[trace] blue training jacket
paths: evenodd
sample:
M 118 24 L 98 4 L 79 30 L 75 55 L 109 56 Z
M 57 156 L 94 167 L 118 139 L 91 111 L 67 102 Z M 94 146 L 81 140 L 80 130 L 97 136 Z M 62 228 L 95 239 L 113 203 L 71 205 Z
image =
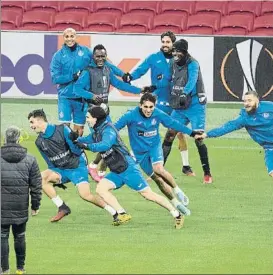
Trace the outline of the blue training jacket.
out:
M 151 117 L 147 118 L 142 115 L 138 106 L 132 110 L 130 110 L 118 119 L 118 121 L 114 125 L 119 131 L 126 126 L 128 127 L 130 145 L 132 149 L 135 153 L 143 153 L 149 151 L 151 147 L 157 146 L 161 141 L 160 136 L 159 129 L 160 123 L 167 128 L 171 128 L 189 135 L 192 133 L 192 130 L 185 126 L 181 124 L 176 120 L 171 117 L 156 107 Z
M 170 79 L 169 74 L 170 76 L 170 62 L 167 62 L 167 60 L 164 55 L 162 51 L 158 51 L 160 52 L 154 53 L 152 54 L 145 59 L 132 73 L 133 80 L 135 80 L 139 78 L 147 73 L 150 68 L 151 72 L 151 84 L 157 86 L 157 88 L 154 93 L 157 97 L 157 103 L 161 102 L 164 103 L 169 103 L 170 93 L 170 82 L 169 84 Z
M 92 60 L 92 52 L 88 47 L 77 44 L 76 50 L 71 51 L 69 47 L 64 44 L 61 49 L 56 52 L 53 57 L 50 65 L 50 69 L 52 81 L 52 83 L 57 85 L 58 95 L 59 97 L 70 98 L 78 98 L 73 93 L 73 85 L 74 87 L 73 74 L 84 69 L 89 65 Z M 124 72 L 108 61 L 106 64 L 111 68 L 116 75 L 121 76 L 125 73 Z
M 74 97 L 81 97 L 87 99 L 92 99 L 94 95 L 90 90 L 91 84 L 90 74 L 88 70 L 84 70 L 81 74 L 79 78 L 75 83 L 73 89 L 73 93 Z M 140 94 L 141 90 L 140 88 L 134 86 L 127 83 L 125 83 L 117 78 L 112 71 L 111 69 L 110 72 L 110 84 L 113 86 L 121 90 L 129 92 L 135 94 Z M 96 67 L 97 65 L 92 61 L 90 65 L 91 66 Z M 110 85 L 109 86 L 108 90 L 109 88 L 110 90 Z M 104 66 L 108 66 L 107 64 Z
M 244 108 L 241 109 L 239 117 L 234 120 L 228 122 L 222 126 L 218 128 L 213 129 L 207 133 L 208 138 L 213 138 L 221 136 L 236 130 L 238 130 L 244 127 L 247 131 L 252 139 L 264 148 L 264 149 L 273 148 L 273 102 L 264 101 L 259 103 L 259 105 L 255 113 L 249 115 Z

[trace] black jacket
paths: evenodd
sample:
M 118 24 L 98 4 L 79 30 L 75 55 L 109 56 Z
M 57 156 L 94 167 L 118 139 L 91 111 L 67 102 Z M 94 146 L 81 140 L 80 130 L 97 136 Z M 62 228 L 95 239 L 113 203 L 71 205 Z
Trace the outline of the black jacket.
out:
M 29 198 L 29 194 L 31 197 L 31 207 L 34 211 L 39 209 L 42 195 L 42 183 L 41 174 L 35 157 L 27 154 L 27 149 L 18 144 L 7 144 L 1 147 L 1 225 L 10 224 L 21 224 L 27 222 L 28 218 Z

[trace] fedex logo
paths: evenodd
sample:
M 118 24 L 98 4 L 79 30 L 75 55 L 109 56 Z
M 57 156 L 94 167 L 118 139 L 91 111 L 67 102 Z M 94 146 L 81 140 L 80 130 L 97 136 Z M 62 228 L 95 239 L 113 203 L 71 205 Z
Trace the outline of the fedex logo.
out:
M 1 94 L 4 94 L 16 88 L 23 94 L 29 96 L 36 96 L 41 94 L 51 96 L 57 96 L 57 88 L 51 83 L 50 68 L 50 63 L 55 52 L 63 46 L 63 39 L 62 35 L 44 35 L 30 36 L 25 33 L 15 34 L 8 34 L 16 37 L 15 38 L 19 37 L 18 41 L 18 46 L 11 49 L 8 54 L 5 51 L 5 47 L 2 47 L 1 62 Z M 125 72 L 129 71 L 141 60 L 137 58 L 131 58 L 129 59 L 123 59 L 118 66 Z M 87 46 L 91 49 L 91 35 L 78 36 L 78 42 L 83 45 Z M 32 49 L 28 49 L 25 45 L 20 50 L 20 41 L 22 36 L 27 36 L 27 40 L 31 38 L 28 44 L 32 44 Z M 15 63 L 12 59 L 15 55 L 19 55 L 19 58 Z M 121 91 L 122 96 L 132 96 L 129 94 Z M 31 52 L 26 54 L 20 54 L 21 52 L 25 52 L 27 51 Z M 9 42 L 7 42 L 6 47 L 9 47 Z M 36 49 L 39 53 L 33 53 Z

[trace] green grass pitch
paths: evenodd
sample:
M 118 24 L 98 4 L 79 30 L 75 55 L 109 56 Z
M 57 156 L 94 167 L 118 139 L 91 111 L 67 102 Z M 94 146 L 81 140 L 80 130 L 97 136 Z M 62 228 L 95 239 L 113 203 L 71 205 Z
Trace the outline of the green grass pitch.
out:
M 26 269 L 28 274 L 228 274 L 273 274 L 273 268 L 273 194 L 272 179 L 268 176 L 265 168 L 262 149 L 249 139 L 245 131 L 238 131 L 223 138 L 207 140 L 211 167 L 215 183 L 206 186 L 202 184 L 202 172 L 198 155 L 193 141 L 189 139 L 190 162 L 197 175 L 195 178 L 183 176 L 181 172 L 181 162 L 176 142 L 166 167 L 171 172 L 190 199 L 191 217 L 186 217 L 184 229 L 175 230 L 173 220 L 167 211 L 152 203 L 146 201 L 135 192 L 125 187 L 115 192 L 122 205 L 134 217 L 130 223 L 117 227 L 111 226 L 111 216 L 106 212 L 80 199 L 75 188 L 69 183 L 67 191 L 56 190 L 72 209 L 72 214 L 55 224 L 49 222 L 50 217 L 56 214 L 57 209 L 48 198 L 44 195 L 39 215 L 35 217 L 30 217 L 27 228 L 27 250 Z M 2 106 L 1 124 L 3 132 L 8 125 L 16 125 L 28 131 L 27 115 L 29 111 L 42 107 L 41 103 L 25 104 L 21 103 L 5 102 Z M 209 106 L 207 114 L 208 129 L 219 125 L 229 119 L 236 117 L 239 106 L 216 105 L 218 106 Z M 34 135 L 22 143 L 38 160 L 42 171 L 46 167 L 34 144 Z M 57 115 L 56 104 L 47 104 L 43 106 L 50 120 L 55 123 Z M 128 107 L 114 104 L 111 109 L 113 120 L 125 111 Z M 11 271 L 15 271 L 15 261 L 12 240 L 10 237 Z M 124 130 L 122 135 L 126 143 L 129 141 Z M 96 184 L 91 181 L 91 188 L 94 192 Z M 151 183 L 153 189 L 160 194 L 155 184 Z M 162 136 L 166 130 L 162 129 Z

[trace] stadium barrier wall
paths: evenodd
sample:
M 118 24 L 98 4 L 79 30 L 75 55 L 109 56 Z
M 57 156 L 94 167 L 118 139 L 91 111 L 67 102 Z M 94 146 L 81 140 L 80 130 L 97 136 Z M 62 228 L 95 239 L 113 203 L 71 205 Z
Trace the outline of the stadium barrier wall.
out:
M 242 96 L 247 87 L 256 88 L 266 100 L 273 100 L 273 79 L 272 75 L 273 69 L 273 38 L 221 37 L 182 36 L 178 35 L 176 39 L 185 38 L 189 41 L 189 53 L 199 61 L 209 102 L 218 101 L 241 101 Z M 57 95 L 56 87 L 51 83 L 49 67 L 53 55 L 63 44 L 62 35 L 56 33 L 14 32 L 2 32 L 1 47 L 1 98 L 32 98 L 39 99 L 43 98 L 56 99 Z M 160 44 L 160 35 L 147 35 L 99 34 L 85 34 L 79 36 L 79 42 L 91 48 L 98 44 L 102 44 L 107 48 L 109 60 L 126 72 L 132 71 L 150 54 L 159 50 Z M 138 97 L 111 87 L 110 101 L 137 101 Z M 139 87 L 150 85 L 150 72 L 140 79 L 131 83 Z

